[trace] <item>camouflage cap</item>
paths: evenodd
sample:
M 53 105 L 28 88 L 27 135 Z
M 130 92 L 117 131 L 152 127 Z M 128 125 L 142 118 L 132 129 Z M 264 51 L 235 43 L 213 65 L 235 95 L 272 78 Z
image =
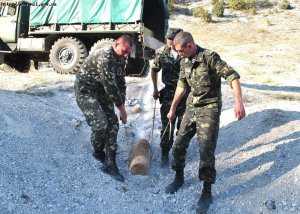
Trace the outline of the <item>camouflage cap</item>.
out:
M 175 38 L 176 34 L 184 30 L 180 29 L 181 28 L 169 28 L 166 35 L 166 38 L 172 40 Z

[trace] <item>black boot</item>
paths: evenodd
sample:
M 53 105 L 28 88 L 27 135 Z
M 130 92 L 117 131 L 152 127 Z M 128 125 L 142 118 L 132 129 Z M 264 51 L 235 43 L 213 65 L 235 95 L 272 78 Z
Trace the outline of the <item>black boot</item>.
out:
M 102 162 L 103 164 L 105 161 L 105 152 L 103 151 L 94 151 L 92 155 L 93 155 L 95 159 Z
M 161 167 L 163 167 L 164 168 L 169 166 L 169 151 L 166 151 L 162 150 L 161 157 Z
M 124 182 L 125 180 L 122 174 L 120 173 L 116 163 L 116 156 L 115 152 L 108 152 L 110 153 L 106 154 L 105 163 L 104 163 L 102 168 L 101 169 L 104 173 L 108 174 L 114 179 L 121 182 Z
M 213 200 L 212 198 L 211 185 L 213 184 L 206 182 L 204 182 L 203 185 L 202 193 L 198 201 L 197 205 L 197 209 L 196 213 L 199 214 L 206 214 L 209 208 L 209 207 Z
M 177 172 L 176 170 L 175 178 L 173 182 L 166 187 L 165 192 L 169 194 L 173 194 L 179 190 L 180 188 L 184 183 L 184 171 L 182 170 L 178 170 Z

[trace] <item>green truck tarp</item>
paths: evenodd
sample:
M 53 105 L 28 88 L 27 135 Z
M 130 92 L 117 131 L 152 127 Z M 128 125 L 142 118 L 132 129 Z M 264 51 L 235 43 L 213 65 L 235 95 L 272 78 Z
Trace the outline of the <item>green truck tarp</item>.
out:
M 88 24 L 111 23 L 130 23 L 142 20 L 142 0 L 32 0 L 30 8 L 30 26 L 37 26 L 53 24 Z

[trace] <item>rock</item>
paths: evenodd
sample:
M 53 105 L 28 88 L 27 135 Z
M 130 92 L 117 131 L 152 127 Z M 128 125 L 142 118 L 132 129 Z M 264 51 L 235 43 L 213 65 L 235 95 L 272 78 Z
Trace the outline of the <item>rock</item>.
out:
M 133 106 L 138 104 L 139 100 L 132 98 L 134 99 L 129 99 L 126 101 L 128 106 Z
M 138 104 L 134 106 L 133 106 L 131 110 L 133 114 L 134 113 L 140 113 L 142 110 L 141 106 Z
M 77 119 L 72 119 L 71 123 L 72 121 L 72 126 L 77 129 L 78 128 L 81 126 L 82 122 L 81 120 Z
M 276 209 L 276 205 L 275 200 L 269 200 L 265 201 L 264 205 L 270 210 L 275 210 Z
M 24 200 L 24 203 L 27 203 L 31 201 L 31 199 L 27 194 L 23 193 L 22 193 L 20 197 Z
M 121 187 L 117 187 L 116 189 L 121 192 L 126 193 L 128 190 L 129 189 L 125 186 L 119 186 Z

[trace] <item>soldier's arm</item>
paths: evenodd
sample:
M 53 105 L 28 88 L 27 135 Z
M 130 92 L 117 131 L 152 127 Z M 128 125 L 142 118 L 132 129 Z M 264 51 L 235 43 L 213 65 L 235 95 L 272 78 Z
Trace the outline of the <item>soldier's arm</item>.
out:
M 158 72 L 161 70 L 160 59 L 159 60 L 160 56 L 158 53 L 155 58 L 151 67 L 151 77 L 153 85 L 153 98 L 156 99 L 159 97 L 157 83 Z
M 172 121 L 173 121 L 175 117 L 175 113 L 178 105 L 184 96 L 186 92 L 187 84 L 183 67 L 181 66 L 179 78 L 178 80 L 176 89 L 174 97 L 168 114 L 167 116 L 171 122 Z
M 232 89 L 232 81 L 236 79 L 240 79 L 240 75 L 230 66 L 224 61 L 221 59 L 219 55 L 215 52 L 211 52 L 208 56 L 208 62 L 211 69 L 212 70 L 217 72 L 217 75 L 226 79 Z
M 241 119 L 246 115 L 242 97 L 242 92 L 239 79 L 240 79 L 240 76 L 232 67 L 228 66 L 226 62 L 222 60 L 218 54 L 214 52 L 210 55 L 210 65 L 212 69 L 216 71 L 219 76 L 225 78 L 228 82 L 233 91 L 235 102 L 234 111 L 235 109 L 235 115 L 239 121 Z
M 159 95 L 157 84 L 157 76 L 158 76 L 157 72 L 156 72 L 151 69 L 151 77 L 153 85 L 153 97 L 155 100 L 158 99 Z
M 110 98 L 115 104 L 117 106 L 124 104 L 124 101 L 122 97 L 122 92 L 119 88 L 117 84 L 116 75 L 115 71 L 112 70 L 113 66 L 110 65 L 109 60 L 105 59 L 106 60 L 101 59 L 103 60 L 99 60 L 98 63 L 97 67 L 103 69 L 101 80 L 102 86 L 103 84 L 104 89 Z
M 235 105 L 234 107 L 235 111 L 235 115 L 238 120 L 239 120 L 245 117 L 245 115 L 246 115 L 244 106 L 242 98 L 242 92 L 240 84 L 239 79 L 234 79 L 232 82 L 232 87 L 235 100 Z
M 125 103 L 126 97 L 126 85 L 125 76 L 125 72 L 124 70 L 124 75 L 118 76 L 119 80 L 118 88 L 120 89 L 121 93 L 122 102 Z

